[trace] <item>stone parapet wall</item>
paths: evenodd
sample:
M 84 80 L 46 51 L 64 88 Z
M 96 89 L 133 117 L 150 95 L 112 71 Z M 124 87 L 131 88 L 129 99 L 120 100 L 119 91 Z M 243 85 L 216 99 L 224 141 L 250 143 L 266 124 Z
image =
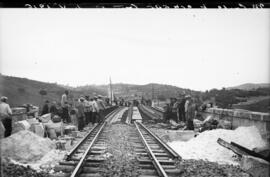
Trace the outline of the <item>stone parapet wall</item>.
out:
M 231 122 L 232 124 L 232 128 L 234 129 L 240 126 L 251 126 L 253 125 L 257 127 L 261 133 L 262 134 L 269 134 L 270 132 L 270 114 L 268 113 L 254 112 L 245 110 L 235 109 L 228 109 L 214 108 L 210 108 L 201 113 L 201 115 L 205 118 L 210 115 L 213 115 L 215 118 L 227 120 Z

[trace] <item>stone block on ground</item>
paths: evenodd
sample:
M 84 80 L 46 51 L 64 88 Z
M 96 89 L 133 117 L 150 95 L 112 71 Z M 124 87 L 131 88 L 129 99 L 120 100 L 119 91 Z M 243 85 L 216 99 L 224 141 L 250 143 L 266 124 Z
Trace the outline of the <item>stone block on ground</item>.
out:
M 73 132 L 71 131 L 76 131 L 76 126 L 70 125 L 68 125 L 64 127 L 64 134 L 70 134 Z
M 54 129 L 57 134 L 62 135 L 63 135 L 63 123 L 62 122 L 54 123 L 52 121 L 48 121 L 50 122 L 44 124 L 46 130 L 53 129 Z
M 41 123 L 48 123 L 51 119 L 51 113 L 47 113 L 49 114 L 45 114 L 38 118 L 43 122 Z
M 270 163 L 262 159 L 251 156 L 243 156 L 240 163 L 241 168 L 245 171 L 249 173 L 254 177 L 269 177 L 270 173 L 269 174 L 270 168 Z
M 33 129 L 34 133 L 40 136 L 40 137 L 44 137 L 45 130 L 44 129 L 43 125 L 40 123 L 36 124 L 31 124 L 33 125 Z
M 12 134 L 16 133 L 22 130 L 29 130 L 31 126 L 28 122 L 29 121 L 23 120 L 21 121 L 15 122 L 13 127 L 12 130 Z
M 193 120 L 194 128 L 198 128 L 202 127 L 203 123 L 204 122 L 197 119 L 195 119 Z
M 57 115 L 55 115 L 52 117 L 52 121 L 55 123 L 61 122 L 61 117 Z
M 230 129 L 232 129 L 232 123 L 230 121 L 224 120 L 219 120 L 218 123 L 217 128 Z
M 53 128 L 48 128 L 47 131 L 48 135 L 50 139 L 57 139 L 57 135 L 55 129 Z
M 22 114 L 26 113 L 26 108 L 22 107 L 14 107 L 12 108 L 11 109 L 13 114 Z

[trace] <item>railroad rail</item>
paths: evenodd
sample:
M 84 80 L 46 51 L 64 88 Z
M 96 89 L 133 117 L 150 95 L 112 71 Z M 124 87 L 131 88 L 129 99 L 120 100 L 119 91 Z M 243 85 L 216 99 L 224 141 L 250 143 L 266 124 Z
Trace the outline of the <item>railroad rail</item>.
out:
M 104 135 L 104 129 L 108 121 L 111 121 L 116 114 L 124 108 L 118 108 L 107 115 L 103 121 L 92 128 L 86 135 L 83 139 L 82 139 L 67 153 L 66 158 L 62 161 L 55 167 L 54 171 L 58 172 L 62 171 L 64 173 L 59 176 L 79 177 L 87 176 L 89 177 L 94 176 L 98 176 L 99 167 L 105 160 L 103 156 L 105 152 L 106 147 Z
M 152 119 L 163 119 L 165 112 L 162 111 L 157 109 L 157 108 L 147 106 L 141 105 L 140 104 L 139 109 L 142 113 L 143 111 L 143 114 L 147 115 L 147 117 L 150 117 Z
M 109 128 L 111 126 L 106 126 L 107 124 L 116 119 L 123 110 L 127 111 L 127 108 L 123 107 L 120 107 L 107 115 L 103 122 L 100 123 L 93 127 L 87 134 L 67 155 L 64 161 L 59 162 L 59 164 L 55 168 L 55 172 L 63 171 L 61 177 L 98 177 L 102 175 L 102 165 L 106 160 L 106 151 L 107 147 L 106 142 L 106 137 L 108 136 Z M 178 162 L 182 159 L 178 154 L 165 143 L 157 136 L 141 123 L 135 120 L 134 125 L 130 124 L 130 126 L 134 127 L 130 133 L 129 139 L 130 143 L 134 146 L 134 150 L 139 164 L 139 171 L 140 177 L 152 176 L 169 177 L 174 177 L 179 176 L 182 172 L 181 168 Z
M 156 176 L 166 177 L 171 176 L 179 176 L 182 172 L 182 171 L 178 163 L 177 163 L 181 158 L 178 154 L 159 138 L 155 135 L 147 128 L 141 123 L 137 122 L 134 122 L 137 131 L 139 135 L 140 136 L 134 135 L 133 136 L 133 140 L 136 145 L 135 146 L 135 150 L 139 157 L 138 160 L 140 164 L 141 170 L 141 175 L 143 176 L 147 175 Z

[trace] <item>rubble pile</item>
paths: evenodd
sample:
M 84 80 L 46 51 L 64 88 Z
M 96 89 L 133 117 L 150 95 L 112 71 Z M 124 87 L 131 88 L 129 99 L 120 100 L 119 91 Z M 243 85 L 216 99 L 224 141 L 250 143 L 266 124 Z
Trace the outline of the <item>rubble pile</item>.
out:
M 183 160 L 181 163 L 182 166 L 184 170 L 182 174 L 181 173 L 181 177 L 228 177 L 251 177 L 250 175 L 242 170 L 238 167 L 236 166 L 223 164 L 223 165 L 218 164 L 218 163 L 200 160 Z
M 2 177 L 17 177 L 15 176 L 24 177 L 48 177 L 48 173 L 44 172 L 37 172 L 29 167 L 26 167 L 10 163 L 1 163 L 3 171 L 0 173 L 2 173 Z
M 23 130 L 13 134 L 9 137 L 1 140 L 1 146 L 2 156 L 5 156 L 10 158 L 19 162 L 25 163 L 34 162 L 40 159 L 51 150 L 55 148 L 55 143 L 51 141 L 51 140 L 47 138 L 43 138 L 32 132 L 27 130 Z
M 239 165 L 239 162 L 234 158 L 235 154 L 231 151 L 221 146 L 217 143 L 217 139 L 220 138 L 224 139 L 226 141 L 230 142 L 232 141 L 241 145 L 251 150 L 255 148 L 268 146 L 267 142 L 263 140 L 258 130 L 254 125 L 250 127 L 240 127 L 235 130 L 218 129 L 206 131 L 201 133 L 196 137 L 186 142 L 181 141 L 177 141 L 168 143 L 174 150 L 178 152 L 183 159 L 204 159 L 209 161 L 216 162 L 223 164 L 228 164 Z
M 67 152 L 68 151 L 63 151 L 54 149 L 50 151 L 39 160 L 35 162 L 29 163 L 21 163 L 13 160 L 9 161 L 14 164 L 19 165 L 26 167 L 30 167 L 32 169 L 37 171 L 38 172 L 54 173 L 53 169 L 59 162 L 60 161 L 64 158 Z

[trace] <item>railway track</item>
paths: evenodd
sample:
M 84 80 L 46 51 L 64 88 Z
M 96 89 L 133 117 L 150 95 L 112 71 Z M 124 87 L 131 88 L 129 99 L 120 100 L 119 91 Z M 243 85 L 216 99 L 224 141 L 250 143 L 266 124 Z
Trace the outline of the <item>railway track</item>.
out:
M 63 172 L 55 176 L 67 177 L 69 176 L 72 177 L 95 177 L 99 176 L 100 168 L 102 164 L 106 159 L 106 149 L 105 136 L 106 132 L 105 128 L 107 123 L 113 119 L 123 108 L 118 108 L 110 113 L 106 116 L 104 121 L 100 123 L 95 126 L 87 133 L 85 137 L 78 142 L 72 150 L 68 152 L 65 159 L 56 166 L 54 170 L 56 172 Z
M 165 143 L 161 139 L 155 135 L 147 128 L 143 124 L 138 122 L 134 122 L 136 128 L 136 132 L 131 133 L 132 140 L 134 144 L 136 153 L 138 156 L 138 162 L 139 160 L 141 170 L 140 171 L 141 177 L 152 176 L 159 176 L 163 177 L 174 176 L 179 176 L 182 172 L 181 168 L 178 163 L 181 158 L 178 154 L 174 151 Z
M 69 152 L 64 160 L 60 162 L 58 166 L 54 167 L 56 172 L 62 171 L 61 175 L 56 175 L 63 177 L 97 177 L 102 176 L 102 165 L 107 161 L 107 152 L 106 137 L 110 136 L 109 133 L 109 126 L 105 126 L 109 123 L 119 118 L 119 114 L 123 114 L 123 110 L 128 110 L 122 107 L 117 109 L 109 114 L 103 122 L 93 127 L 81 141 Z M 161 139 L 155 135 L 141 123 L 134 121 L 134 125 L 130 125 L 132 128 L 130 132 L 128 141 L 134 147 L 135 155 L 139 165 L 139 176 L 144 177 L 150 177 L 159 176 L 163 177 L 172 176 L 172 177 L 180 175 L 182 171 L 178 163 L 181 157 L 175 152 L 165 143 Z

